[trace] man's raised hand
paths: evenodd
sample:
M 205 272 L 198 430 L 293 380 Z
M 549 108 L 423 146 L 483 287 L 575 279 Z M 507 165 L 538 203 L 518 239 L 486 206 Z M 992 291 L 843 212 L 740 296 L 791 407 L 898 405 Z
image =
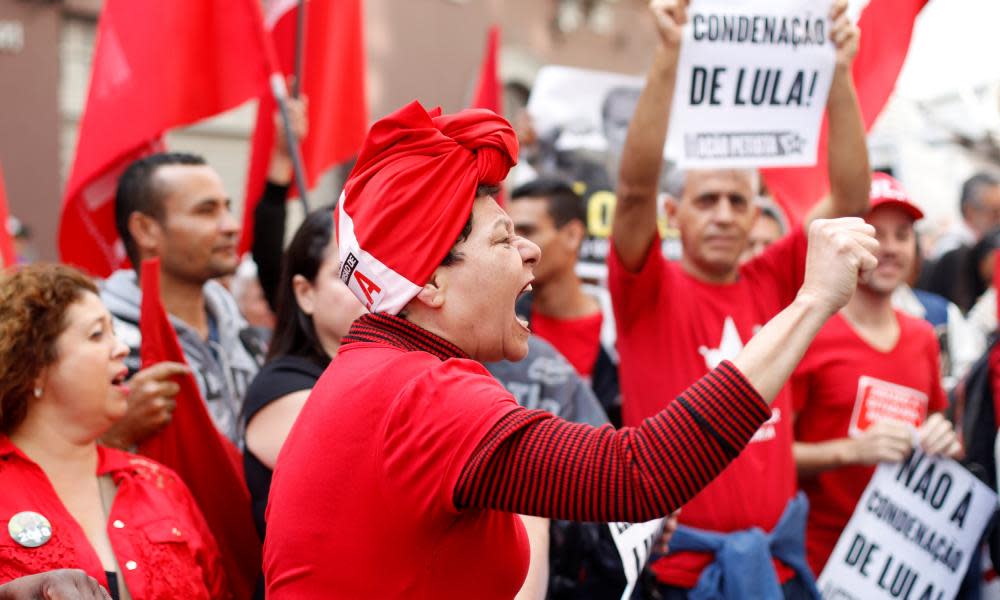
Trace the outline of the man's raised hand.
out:
M 654 18 L 658 33 L 664 48 L 675 52 L 679 49 L 682 38 L 682 26 L 687 23 L 687 10 L 688 0 L 651 0 L 649 6 Z

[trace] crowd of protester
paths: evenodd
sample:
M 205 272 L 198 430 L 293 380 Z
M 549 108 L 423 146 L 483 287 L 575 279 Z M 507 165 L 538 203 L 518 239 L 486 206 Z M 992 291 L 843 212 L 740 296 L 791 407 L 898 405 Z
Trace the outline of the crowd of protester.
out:
M 237 256 L 238 226 L 218 172 L 194 153 L 159 153 L 137 160 L 119 177 L 115 199 L 115 224 L 133 267 L 96 282 L 68 265 L 37 263 L 9 271 L 0 285 L 0 598 L 234 598 L 216 539 L 191 492 L 176 473 L 136 452 L 173 420 L 181 376 L 193 375 L 211 422 L 239 451 L 263 553 L 255 597 L 619 598 L 628 580 L 608 522 L 663 520 L 632 597 L 658 599 L 698 597 L 815 598 L 819 575 L 877 464 L 902 461 L 915 450 L 960 459 L 966 454 L 949 411 L 978 365 L 1000 366 L 992 341 L 998 324 L 993 264 L 1000 244 L 1000 178 L 979 172 L 957 191 L 962 221 L 927 247 L 917 234 L 923 213 L 897 179 L 871 168 L 851 71 L 859 34 L 840 1 L 830 13 L 837 60 L 827 103 L 829 191 L 802 223 L 790 223 L 752 170 L 673 171 L 670 193 L 660 192 L 684 14 L 683 3 L 662 2 L 653 9 L 659 40 L 633 114 L 623 123 L 607 281 L 585 281 L 576 267 L 587 229 L 586 189 L 535 147 L 516 155 L 518 133 L 504 119 L 478 110 L 440 117 L 414 102 L 375 124 L 338 201 L 307 215 L 284 244 L 292 165 L 282 134 L 276 139 L 265 191 L 255 210 L 253 256 Z M 142 363 L 140 264 L 159 258 L 161 298 L 187 362 Z M 860 424 L 852 417 L 861 386 L 888 386 L 912 403 L 909 418 Z M 661 209 L 679 234 L 680 257 L 665 256 L 656 219 Z M 534 177 L 505 191 L 499 187 L 520 158 Z M 295 132 L 308 135 L 302 102 L 290 102 Z M 980 574 L 974 563 L 962 592 L 973 598 Z

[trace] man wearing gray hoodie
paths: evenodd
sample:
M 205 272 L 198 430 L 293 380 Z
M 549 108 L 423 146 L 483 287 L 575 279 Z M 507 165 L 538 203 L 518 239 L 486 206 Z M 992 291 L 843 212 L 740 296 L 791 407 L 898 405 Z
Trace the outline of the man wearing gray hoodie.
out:
M 218 174 L 200 156 L 178 153 L 159 153 L 133 162 L 119 179 L 115 202 L 116 227 L 132 264 L 137 268 L 145 258 L 160 257 L 161 298 L 216 427 L 233 442 L 240 443 L 239 416 L 246 387 L 256 374 L 263 356 L 263 346 L 243 319 L 231 294 L 214 279 L 233 274 L 238 264 L 237 246 L 239 227 Z M 139 324 L 141 296 L 137 270 L 117 270 L 101 285 L 101 297 L 113 317 L 116 334 L 131 348 L 127 363 L 142 387 L 130 397 L 128 412 L 106 439 L 115 445 L 130 446 L 161 429 L 171 418 L 176 385 L 168 378 L 184 367 L 172 363 L 162 364 L 140 371 L 139 350 L 141 339 Z

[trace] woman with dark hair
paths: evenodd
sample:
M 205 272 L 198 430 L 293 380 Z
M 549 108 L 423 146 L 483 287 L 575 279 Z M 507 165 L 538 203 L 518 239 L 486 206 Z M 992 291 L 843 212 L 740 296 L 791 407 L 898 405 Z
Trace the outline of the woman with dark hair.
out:
M 244 454 L 244 467 L 253 502 L 253 511 L 258 531 L 262 538 L 266 529 L 264 517 L 272 474 L 279 451 L 313 386 L 329 363 L 354 320 L 367 312 L 339 278 L 338 249 L 333 238 L 333 211 L 322 209 L 309 214 L 293 237 L 284 255 L 278 290 L 276 325 L 266 363 L 249 387 L 245 397 L 243 413 L 247 450 Z
M 80 569 L 110 591 L 112 597 L 138 600 L 170 597 L 208 600 L 230 597 L 215 541 L 187 487 L 173 471 L 148 459 L 98 445 L 97 440 L 126 412 L 128 390 L 125 385 L 127 348 L 114 334 L 110 315 L 99 298 L 94 283 L 79 271 L 62 265 L 36 264 L 4 277 L 0 285 L 0 585 L 30 575 L 58 569 Z M 37 578 L 10 586 L 15 592 L 27 583 L 42 581 Z

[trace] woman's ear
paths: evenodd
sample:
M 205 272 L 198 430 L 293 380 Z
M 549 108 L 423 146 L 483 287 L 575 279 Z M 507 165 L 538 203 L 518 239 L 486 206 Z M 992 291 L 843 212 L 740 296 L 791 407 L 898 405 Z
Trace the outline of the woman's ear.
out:
M 292 280 L 292 288 L 296 302 L 300 309 L 306 314 L 312 316 L 315 310 L 315 291 L 311 283 L 303 275 L 295 274 Z
M 34 379 L 33 384 L 32 394 L 35 399 L 41 396 L 41 392 L 44 391 L 47 378 L 48 367 L 44 367 Z
M 415 299 L 430 308 L 437 309 L 443 306 L 445 299 L 448 276 L 439 268 L 422 288 Z

